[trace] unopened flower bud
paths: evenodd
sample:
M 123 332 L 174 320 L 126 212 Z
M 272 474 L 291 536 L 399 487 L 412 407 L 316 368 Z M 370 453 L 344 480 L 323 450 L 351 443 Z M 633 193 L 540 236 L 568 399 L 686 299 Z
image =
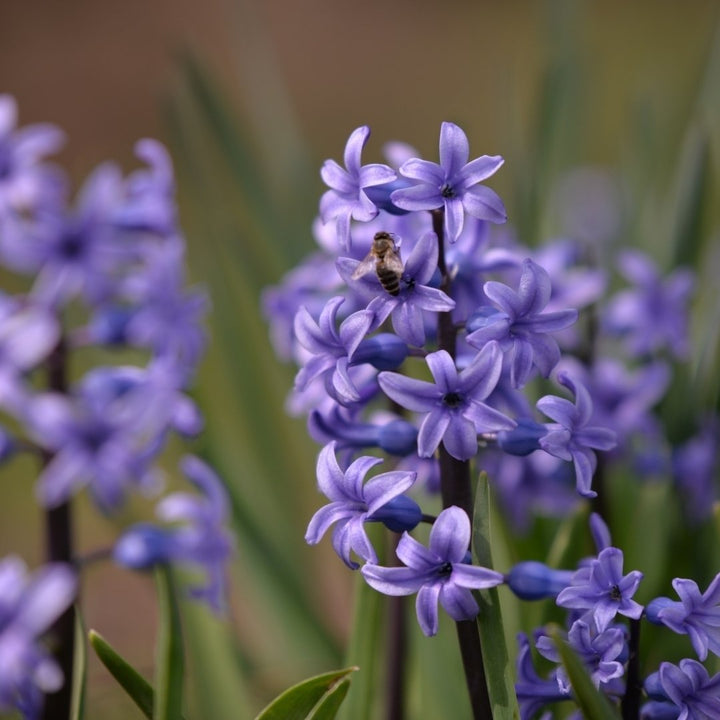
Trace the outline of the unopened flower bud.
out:
M 399 419 L 390 422 L 378 428 L 377 444 L 384 451 L 394 455 L 404 456 L 416 451 L 416 444 L 418 432 L 417 428 L 409 422 Z
M 379 370 L 392 370 L 398 368 L 404 361 L 408 355 L 408 349 L 406 343 L 397 336 L 391 333 L 382 333 L 361 341 L 351 359 L 351 365 L 357 365 L 369 363 Z
M 569 586 L 573 571 L 552 569 L 542 563 L 534 561 L 528 561 L 516 564 L 507 575 L 506 582 L 514 594 L 524 600 L 535 600 L 556 597 L 560 591 Z
M 422 511 L 416 502 L 406 495 L 398 495 L 392 499 L 372 515 L 368 520 L 378 521 L 383 523 L 387 528 L 394 532 L 410 531 L 416 527 L 422 518 Z
M 540 449 L 539 439 L 547 434 L 547 429 L 544 424 L 537 423 L 530 419 L 522 418 L 517 421 L 517 426 L 511 430 L 500 431 L 497 435 L 497 444 L 503 451 L 509 454 L 519 456 L 525 456 L 536 450 Z

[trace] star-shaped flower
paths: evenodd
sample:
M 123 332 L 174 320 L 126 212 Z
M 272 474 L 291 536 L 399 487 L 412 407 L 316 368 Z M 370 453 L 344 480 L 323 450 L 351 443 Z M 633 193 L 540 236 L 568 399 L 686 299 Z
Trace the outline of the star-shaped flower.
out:
M 431 530 L 428 549 L 405 532 L 397 546 L 396 554 L 406 567 L 383 567 L 370 563 L 364 566 L 361 571 L 369 585 L 381 593 L 394 596 L 407 595 L 417 592 L 416 610 L 420 627 L 426 636 L 436 635 L 438 628 L 438 601 L 455 621 L 471 620 L 478 614 L 479 608 L 470 589 L 486 589 L 503 583 L 503 574 L 486 568 L 470 565 L 467 560 L 471 531 L 469 517 L 460 507 L 451 506 L 440 513 Z
M 502 357 L 498 344 L 491 341 L 480 351 L 469 366 L 459 373 L 450 355 L 444 349 L 430 354 L 425 359 L 436 382 L 432 383 L 389 372 L 380 373 L 378 379 L 381 389 L 393 400 L 407 409 L 425 414 L 418 436 L 418 452 L 421 457 L 431 457 L 442 440 L 449 454 L 460 460 L 468 460 L 477 453 L 477 437 L 479 433 L 512 429 L 516 423 L 497 410 L 482 402 L 495 388 L 501 373 Z
M 320 211 L 324 224 L 335 219 L 339 245 L 348 250 L 350 246 L 350 218 L 363 222 L 371 221 L 378 213 L 378 209 L 364 191 L 365 188 L 384 184 L 396 180 L 396 173 L 385 164 L 375 164 L 361 165 L 361 152 L 371 132 L 368 126 L 362 126 L 353 131 L 346 145 L 344 156 L 346 170 L 333 160 L 327 160 L 321 170 L 322 179 L 330 188 L 322 197 L 320 203 Z
M 445 207 L 444 230 L 448 242 L 455 242 L 463 228 L 465 212 L 479 219 L 503 224 L 508 218 L 502 200 L 493 190 L 479 184 L 495 173 L 504 162 L 501 156 L 482 156 L 469 162 L 469 143 L 466 135 L 460 127 L 450 122 L 442 122 L 439 149 L 440 164 L 416 158 L 406 161 L 400 168 L 400 174 L 418 182 L 415 186 L 396 190 L 391 195 L 392 203 L 407 211 L 430 210 Z

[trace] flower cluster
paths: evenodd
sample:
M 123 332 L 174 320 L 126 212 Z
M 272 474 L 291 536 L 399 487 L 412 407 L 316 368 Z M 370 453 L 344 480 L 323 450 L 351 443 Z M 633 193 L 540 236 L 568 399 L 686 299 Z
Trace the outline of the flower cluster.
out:
M 203 416 L 188 394 L 205 345 L 203 321 L 208 304 L 204 292 L 187 286 L 185 278 L 185 243 L 177 219 L 173 171 L 168 153 L 159 142 L 145 139 L 135 149 L 144 166 L 126 176 L 110 162 L 92 172 L 73 202 L 64 173 L 46 158 L 62 144 L 62 132 L 48 124 L 17 128 L 15 100 L 0 95 L 0 267 L 14 274 L 13 286 L 25 288 L 20 294 L 0 294 L 0 409 L 4 414 L 0 461 L 24 452 L 37 456 L 39 472 L 34 492 L 48 515 L 68 504 L 78 492 L 86 491 L 103 514 L 118 513 L 132 492 L 157 496 L 164 484 L 161 455 L 172 433 L 191 439 L 203 429 Z M 47 565 L 29 582 L 18 560 L 7 559 L 2 566 L 0 628 L 0 709 L 16 707 L 28 718 L 36 715 L 44 693 L 60 688 L 63 672 L 35 640 L 72 601 L 75 591 L 74 556 L 68 555 L 62 564 Z M 191 563 L 208 573 L 208 585 L 192 592 L 219 609 L 224 603 L 224 567 L 233 545 L 225 527 L 228 503 L 218 477 L 196 457 L 187 457 L 182 470 L 201 490 L 203 497 L 178 492 L 159 501 L 158 517 L 174 524 L 165 529 L 149 525 L 127 530 L 114 552 L 119 563 L 131 567 L 147 567 L 156 562 Z M 113 364 L 90 367 L 99 347 Z
M 553 570 L 538 562 L 519 563 L 506 574 L 472 564 L 470 515 L 468 467 L 483 468 L 515 528 L 526 529 L 535 515 L 563 516 L 601 493 L 606 468 L 623 461 L 645 476 L 659 469 L 676 474 L 678 487 L 689 499 L 710 496 L 718 454 L 707 432 L 678 444 L 668 436 L 655 410 L 670 382 L 673 362 L 687 356 L 687 311 L 694 278 L 683 269 L 666 279 L 639 250 L 620 256 L 621 274 L 636 286 L 604 300 L 610 274 L 588 260 L 593 256 L 583 244 L 562 238 L 540 249 L 523 248 L 503 224 L 507 218 L 503 200 L 484 184 L 504 163 L 501 156 L 470 158 L 468 138 L 459 126 L 445 121 L 440 129 L 439 164 L 422 158 L 408 145 L 387 145 L 387 164 L 361 162 L 370 131 L 364 126 L 352 132 L 345 149 L 345 168 L 329 159 L 320 173 L 327 186 L 313 231 L 320 249 L 264 295 L 264 308 L 277 354 L 299 366 L 288 409 L 307 416 L 309 434 L 322 445 L 317 466 L 318 489 L 331 501 L 310 520 L 305 540 L 316 544 L 332 526 L 332 545 L 348 568 L 359 568 L 367 584 L 388 595 L 417 594 L 417 619 L 426 636 L 438 632 L 438 603 L 457 621 L 473 619 L 480 611 L 471 591 L 505 583 L 522 599 L 552 598 L 568 612 L 567 640 L 586 665 L 596 686 L 616 701 L 625 695 L 630 635 L 618 617 L 637 623 L 646 610 L 633 599 L 643 573 L 623 573 L 623 550 L 612 546 L 602 519 L 592 518 L 598 556 L 584 560 L 576 570 Z M 713 622 L 701 608 L 714 601 L 681 584 L 682 603 L 659 601 L 653 619 L 690 636 L 696 649 L 716 648 Z M 525 719 L 549 703 L 569 699 L 572 687 L 560 666 L 545 680 L 533 670 L 530 640 L 521 637 L 517 692 Z M 661 671 L 662 702 L 687 703 L 714 683 L 683 664 Z M 401 566 L 384 567 L 363 526 L 375 521 L 402 535 L 395 550 Z M 553 638 L 538 630 L 536 649 L 553 663 L 560 660 Z M 395 469 L 364 479 L 381 459 L 372 452 L 395 456 Z M 437 516 L 423 513 L 419 506 L 441 490 L 443 509 Z M 412 536 L 422 523 L 431 523 L 428 547 Z

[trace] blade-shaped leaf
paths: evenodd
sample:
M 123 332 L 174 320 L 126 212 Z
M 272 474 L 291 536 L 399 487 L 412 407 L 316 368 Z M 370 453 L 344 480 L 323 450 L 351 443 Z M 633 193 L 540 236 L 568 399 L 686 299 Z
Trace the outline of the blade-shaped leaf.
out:
M 340 703 L 348 689 L 344 685 L 350 681 L 345 679 L 358 668 L 352 667 L 324 674 L 310 678 L 290 688 L 284 692 L 273 701 L 257 716 L 256 720 L 319 720 L 334 717 L 334 714 L 318 714 L 327 700 L 327 711 L 338 706 L 333 703 Z
M 559 632 L 556 627 L 551 633 L 559 652 L 561 660 L 572 686 L 573 695 L 582 712 L 584 718 L 588 720 L 619 720 L 619 716 L 611 706 L 605 696 L 596 689 L 582 663 L 577 656 L 560 636 Z
M 90 644 L 100 660 L 142 712 L 148 720 L 152 720 L 153 716 L 154 693 L 151 685 L 121 656 L 117 653 L 105 639 L 94 630 L 90 630 L 88 636 Z
M 73 683 L 71 693 L 71 701 L 70 720 L 82 720 L 84 716 L 85 690 L 87 667 L 87 655 L 86 638 L 84 626 L 79 607 L 75 605 L 75 640 L 74 649 L 75 653 L 73 671 Z
M 481 640 L 483 658 L 494 719 L 519 718 L 519 709 L 514 687 L 513 670 L 505 640 L 500 604 L 497 589 L 492 588 L 476 593 L 480 610 L 477 621 Z M 479 565 L 489 568 L 493 568 L 492 559 L 490 523 L 490 500 L 487 474 L 482 472 L 477 483 L 473 525 L 473 551 L 474 559 Z
M 177 594 L 170 567 L 162 564 L 156 571 L 159 615 L 159 624 L 158 637 L 156 642 L 155 693 L 153 709 L 154 720 L 179 720 L 181 715 L 184 663 L 184 656 L 182 642 L 182 634 Z

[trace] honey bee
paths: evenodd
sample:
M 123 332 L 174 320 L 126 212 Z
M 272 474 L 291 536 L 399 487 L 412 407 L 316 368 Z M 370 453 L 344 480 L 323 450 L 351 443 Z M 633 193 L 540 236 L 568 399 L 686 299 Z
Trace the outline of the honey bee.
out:
M 404 267 L 395 242 L 388 232 L 382 231 L 375 234 L 370 252 L 357 267 L 352 275 L 352 279 L 357 279 L 371 272 L 375 272 L 381 285 L 386 292 L 393 296 L 397 296 L 400 291 L 400 282 L 404 271 Z

